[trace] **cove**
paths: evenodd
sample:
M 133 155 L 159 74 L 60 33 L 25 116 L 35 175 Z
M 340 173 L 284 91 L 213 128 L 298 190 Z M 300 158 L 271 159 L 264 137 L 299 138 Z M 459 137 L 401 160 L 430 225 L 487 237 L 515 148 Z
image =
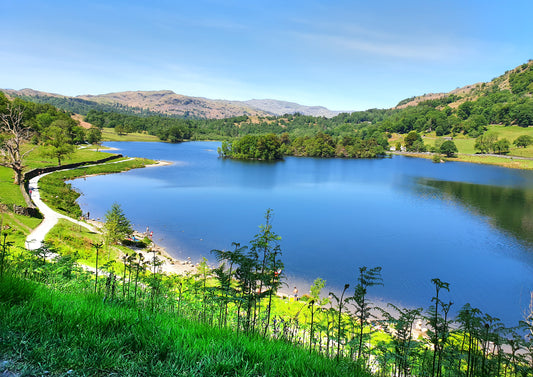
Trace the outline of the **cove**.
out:
M 123 155 L 171 161 L 173 165 L 138 169 L 119 174 L 90 177 L 73 181 L 72 185 L 84 195 L 78 201 L 85 212 L 90 211 L 92 218 L 103 218 L 113 202 L 118 202 L 137 230 L 144 231 L 148 225 L 154 233 L 154 241 L 166 247 L 170 254 L 181 259 L 190 257 L 197 262 L 203 255 L 215 265 L 210 249 L 229 249 L 234 241 L 245 245 L 257 234 L 267 208 L 273 208 L 273 230 L 281 236 L 282 258 L 289 284 L 288 291 L 295 285 L 305 294 L 314 279 L 320 277 L 327 281 L 326 291 L 338 291 L 347 283 L 354 287 L 359 266 L 382 266 L 384 285 L 371 288 L 370 295 L 377 299 L 405 306 L 428 308 L 434 293 L 433 277 L 450 283 L 450 292 L 442 292 L 443 302 L 453 301 L 455 312 L 467 303 L 513 326 L 522 319 L 533 288 L 533 172 L 457 162 L 435 164 L 428 160 L 397 156 L 389 158 L 363 160 L 298 158 L 292 157 L 274 163 L 219 160 L 216 150 L 220 142 L 189 142 L 178 144 L 134 142 L 106 142 L 106 146 L 117 148 Z

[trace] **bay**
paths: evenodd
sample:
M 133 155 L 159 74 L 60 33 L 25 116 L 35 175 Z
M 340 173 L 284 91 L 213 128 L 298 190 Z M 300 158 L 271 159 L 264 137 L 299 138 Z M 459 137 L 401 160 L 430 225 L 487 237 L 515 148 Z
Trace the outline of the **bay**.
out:
M 307 292 L 313 280 L 319 276 L 327 281 L 327 290 L 337 291 L 346 283 L 355 286 L 358 267 L 382 266 L 383 286 L 373 287 L 370 292 L 374 299 L 412 307 L 428 307 L 435 290 L 430 279 L 437 278 L 450 283 L 450 292 L 443 293 L 442 300 L 454 302 L 455 311 L 467 302 L 511 325 L 522 319 L 533 290 L 533 172 L 456 162 L 435 164 L 428 160 L 397 156 L 389 158 L 364 160 L 289 158 L 275 163 L 238 161 L 218 159 L 217 142 L 190 142 L 178 144 L 127 142 L 107 142 L 106 146 L 115 148 L 124 155 L 170 161 L 173 165 L 138 169 L 119 174 L 90 177 L 73 181 L 73 186 L 84 194 L 79 200 L 82 209 L 93 217 L 103 219 L 114 201 L 119 203 L 137 230 L 144 231 L 147 226 L 154 232 L 154 241 L 166 247 L 170 254 L 181 259 L 190 257 L 197 262 L 203 255 L 214 265 L 210 249 L 231 249 L 231 242 L 246 244 L 257 234 L 267 208 L 273 208 L 273 230 L 281 236 L 282 258 L 288 279 L 287 292 L 297 285 L 301 294 Z

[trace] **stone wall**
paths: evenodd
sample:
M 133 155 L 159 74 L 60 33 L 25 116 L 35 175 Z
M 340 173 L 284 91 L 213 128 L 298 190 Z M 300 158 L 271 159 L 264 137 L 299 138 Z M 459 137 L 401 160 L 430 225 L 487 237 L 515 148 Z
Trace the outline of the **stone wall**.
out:
M 23 178 L 26 183 L 31 179 L 39 175 L 46 173 L 60 170 L 76 168 L 82 166 L 87 165 L 98 164 L 123 157 L 123 154 L 117 154 L 106 158 L 98 160 L 92 161 L 88 161 L 77 163 L 67 164 L 59 166 L 55 166 L 40 168 L 33 169 L 25 173 Z
M 33 217 L 42 218 L 42 216 L 31 200 L 28 194 L 28 188 L 29 180 L 39 175 L 60 170 L 76 168 L 82 166 L 102 163 L 123 157 L 120 153 L 100 160 L 82 162 L 49 167 L 33 169 L 23 174 L 23 182 L 20 186 L 22 193 L 28 207 L 24 207 L 15 205 L 13 209 L 14 213 Z

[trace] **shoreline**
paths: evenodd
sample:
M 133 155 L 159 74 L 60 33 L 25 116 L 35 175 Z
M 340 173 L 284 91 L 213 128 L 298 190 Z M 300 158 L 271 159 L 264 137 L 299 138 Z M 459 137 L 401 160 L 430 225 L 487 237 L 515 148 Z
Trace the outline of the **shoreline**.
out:
M 528 171 L 533 170 L 533 163 L 531 162 L 533 158 L 527 157 L 507 155 L 481 154 L 468 154 L 458 153 L 456 157 L 448 157 L 442 156 L 441 160 L 444 162 L 460 162 L 480 165 L 497 166 L 509 169 L 521 170 Z M 431 160 L 435 154 L 430 152 L 410 152 L 388 151 L 385 153 L 390 156 L 394 155 Z
M 152 167 L 165 166 L 169 166 L 174 164 L 174 162 L 162 160 L 157 160 L 156 163 L 147 165 L 144 167 Z
M 151 241 L 151 244 L 147 248 L 153 251 L 149 251 L 128 246 L 126 247 L 138 254 L 142 254 L 145 261 L 149 261 L 153 259 L 153 252 L 158 256 L 162 263 L 159 267 L 160 272 L 168 274 L 172 274 L 185 275 L 197 272 L 197 266 L 192 262 L 191 258 L 187 258 L 187 260 L 181 260 L 174 257 L 167 251 L 165 247 L 156 244 L 155 242 Z M 104 222 L 92 219 L 89 219 L 85 221 L 99 230 L 103 227 Z M 141 240 L 148 236 L 144 233 L 134 230 L 133 234 L 136 238 Z

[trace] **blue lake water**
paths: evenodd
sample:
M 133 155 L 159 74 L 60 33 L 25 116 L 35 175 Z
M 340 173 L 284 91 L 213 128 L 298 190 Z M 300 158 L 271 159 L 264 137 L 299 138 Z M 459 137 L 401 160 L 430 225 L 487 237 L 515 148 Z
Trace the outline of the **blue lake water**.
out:
M 450 291 L 442 296 L 445 301 L 453 301 L 456 310 L 467 302 L 511 325 L 523 318 L 533 286 L 533 172 L 455 162 L 435 164 L 428 160 L 396 156 L 389 158 L 365 160 L 290 158 L 275 163 L 232 161 L 217 158 L 218 142 L 193 142 L 177 144 L 126 142 L 109 142 L 104 145 L 116 148 L 124 155 L 171 161 L 174 165 L 139 169 L 119 174 L 92 177 L 73 181 L 73 186 L 84 194 L 79 200 L 84 211 L 90 211 L 92 218 L 103 218 L 113 202 L 118 202 L 137 230 L 144 231 L 148 225 L 154 233 L 154 241 L 164 246 L 174 257 L 198 260 L 204 256 L 214 263 L 210 250 L 230 248 L 233 241 L 247 244 L 257 233 L 267 208 L 273 208 L 273 230 L 281 236 L 282 256 L 291 291 L 294 284 L 304 294 L 317 276 L 327 280 L 326 290 L 336 291 L 347 282 L 354 286 L 359 266 L 383 266 L 384 286 L 373 287 L 369 294 L 395 304 L 427 308 L 434 293 L 431 278 L 437 278 L 450 283 Z

